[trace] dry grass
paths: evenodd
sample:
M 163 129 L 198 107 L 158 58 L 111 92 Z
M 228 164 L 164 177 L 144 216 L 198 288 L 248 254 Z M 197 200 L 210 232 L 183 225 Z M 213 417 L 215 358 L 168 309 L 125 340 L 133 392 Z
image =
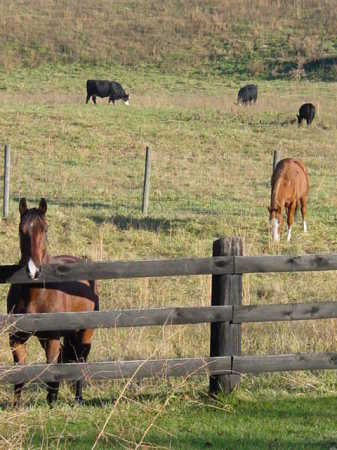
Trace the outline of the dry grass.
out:
M 0 238 L 2 251 L 1 264 L 16 262 L 18 258 L 18 197 L 25 195 L 32 206 L 44 195 L 48 202 L 50 254 L 72 253 L 102 260 L 197 256 L 210 256 L 213 239 L 222 236 L 240 235 L 245 241 L 246 254 L 294 254 L 336 252 L 335 142 L 337 138 L 334 95 L 336 84 L 267 82 L 259 84 L 260 96 L 257 106 L 247 109 L 234 106 L 238 85 L 225 85 L 220 78 L 209 81 L 188 77 L 163 76 L 155 72 L 129 71 L 116 67 L 119 78 L 127 83 L 132 95 L 132 104 L 129 109 L 120 104 L 112 109 L 103 101 L 96 107 L 84 104 L 84 88 L 89 68 L 68 68 L 68 74 L 57 68 L 52 77 L 46 67 L 37 72 L 19 72 L 5 80 L 7 91 L 0 91 L 0 142 L 10 142 L 12 147 L 11 207 L 9 220 L 1 223 Z M 89 360 L 162 358 L 209 355 L 209 327 L 205 325 L 190 326 L 97 330 Z M 282 240 L 279 246 L 272 246 L 269 239 L 267 213 L 272 157 L 274 148 L 280 149 L 282 155 L 303 158 L 309 170 L 311 186 L 307 237 L 296 224 L 291 245 Z M 138 308 L 210 304 L 210 277 L 190 277 L 186 278 L 120 280 L 101 282 L 101 309 Z M 336 320 L 243 326 L 243 351 L 250 354 L 281 353 L 304 351 L 336 351 Z M 199 380 L 181 386 L 178 381 L 168 386 L 165 381 L 130 386 L 112 419 L 115 435 L 130 441 L 124 445 L 134 447 L 174 389 L 207 391 L 207 380 Z M 336 273 L 246 276 L 244 280 L 244 304 L 334 300 Z M 42 407 L 46 393 L 31 386 L 24 393 L 25 410 L 4 413 L 3 446 L 9 448 L 34 448 L 33 438 L 37 423 L 46 441 L 40 446 L 47 448 L 61 432 L 59 423 L 52 432 L 47 426 L 54 420 Z M 266 376 L 257 381 L 244 376 L 244 387 L 252 388 L 260 383 L 267 389 L 326 392 L 333 389 L 333 382 L 328 383 L 329 375 L 300 374 Z M 153 149 L 150 208 L 150 218 L 144 219 L 140 213 L 144 152 L 147 143 Z M 320 114 L 311 127 L 298 129 L 292 121 L 301 103 L 308 100 L 320 103 Z M 87 387 L 86 396 L 104 404 L 107 397 L 120 394 L 124 385 L 117 383 L 98 383 Z M 137 408 L 152 408 L 140 429 L 114 424 L 119 414 L 130 424 L 133 413 L 129 402 L 136 404 Z M 71 412 L 61 406 L 56 415 L 67 431 L 81 414 L 77 409 Z M 96 418 L 97 438 L 112 407 L 101 414 L 90 412 L 86 417 L 92 427 Z M 44 361 L 44 355 L 35 339 L 29 341 L 29 362 Z M 142 394 L 164 391 L 164 400 L 154 406 L 152 397 L 149 407 L 140 400 Z M 0 337 L 1 363 L 12 362 L 6 335 Z M 0 395 L 2 405 L 7 406 L 12 392 L 3 388 Z M 72 395 L 65 385 L 61 391 L 61 399 L 67 404 Z M 7 286 L 1 288 L 4 312 Z M 148 90 L 152 85 L 154 94 L 150 96 Z
M 151 63 L 165 71 L 175 72 L 193 68 L 205 73 L 213 69 L 225 73 L 232 73 L 232 65 L 236 66 L 233 73 L 239 74 L 243 63 L 245 75 L 253 76 L 282 74 L 282 64 L 294 63 L 293 70 L 288 76 L 300 77 L 305 62 L 328 56 L 334 56 L 335 50 L 334 42 L 336 17 L 336 0 L 287 0 L 277 1 L 267 0 L 251 1 L 241 0 L 199 0 L 179 1 L 169 0 L 164 3 L 148 0 L 139 2 L 121 1 L 97 0 L 93 9 L 91 0 L 74 1 L 34 0 L 25 1 L 15 0 L 1 0 L 0 39 L 3 44 L 0 59 L 0 65 L 7 70 L 19 66 L 37 67 L 42 63 L 73 62 L 100 64 L 117 63 L 134 66 Z

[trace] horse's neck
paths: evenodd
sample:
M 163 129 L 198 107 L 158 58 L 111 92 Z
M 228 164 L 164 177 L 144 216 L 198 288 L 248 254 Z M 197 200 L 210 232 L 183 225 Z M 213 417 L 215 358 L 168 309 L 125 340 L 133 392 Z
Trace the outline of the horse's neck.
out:
M 19 261 L 19 266 L 23 266 L 27 264 L 29 260 L 30 259 L 24 256 L 22 254 L 21 257 Z M 48 253 L 46 250 L 46 253 L 43 259 L 43 264 L 49 264 L 52 258 Z
M 274 184 L 273 185 L 271 195 L 271 208 L 274 209 L 282 208 L 284 206 L 283 204 L 283 200 L 280 196 L 280 189 L 281 181 L 282 177 L 278 177 Z

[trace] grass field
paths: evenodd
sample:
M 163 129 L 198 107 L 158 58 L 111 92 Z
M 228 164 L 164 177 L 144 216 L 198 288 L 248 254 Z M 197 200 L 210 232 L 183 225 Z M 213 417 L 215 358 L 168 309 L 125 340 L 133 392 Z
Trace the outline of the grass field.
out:
M 221 236 L 239 236 L 244 239 L 246 255 L 336 252 L 336 154 L 335 83 L 283 81 L 259 81 L 259 101 L 255 107 L 245 108 L 234 106 L 239 83 L 219 77 L 165 74 L 155 69 L 127 69 L 120 66 L 44 65 L 36 69 L 19 69 L 9 74 L 0 73 L 0 144 L 10 143 L 12 151 L 10 218 L 0 224 L 1 264 L 17 262 L 19 256 L 18 233 L 18 199 L 25 196 L 32 207 L 43 196 L 48 200 L 49 246 L 51 254 L 87 255 L 96 260 L 173 258 L 211 255 L 212 241 Z M 98 383 L 86 387 L 87 403 L 82 407 L 71 407 L 72 395 L 69 386 L 62 386 L 59 403 L 52 411 L 46 407 L 44 389 L 30 386 L 25 390 L 23 407 L 16 411 L 10 409 L 11 389 L 0 388 L 1 415 L 0 436 L 2 448 L 92 448 L 97 440 L 97 448 L 262 449 L 266 448 L 323 449 L 337 447 L 336 416 L 336 382 L 334 373 L 307 372 L 243 377 L 242 388 L 230 397 L 212 400 L 207 397 L 207 379 L 157 380 L 140 383 Z M 173 327 L 96 331 L 90 361 L 209 355 L 209 326 L 198 325 Z M 290 245 L 283 236 L 279 245 L 272 245 L 268 232 L 268 207 L 273 152 L 276 148 L 284 156 L 302 158 L 308 169 L 311 186 L 308 211 L 308 234 L 304 235 L 298 218 Z M 210 277 L 119 280 L 100 282 L 101 310 L 138 307 L 210 305 Z M 336 351 L 336 320 L 243 326 L 243 353 L 270 354 L 304 351 Z M 336 273 L 250 275 L 244 278 L 244 304 L 326 301 L 335 299 Z M 113 107 L 102 99 L 97 106 L 85 104 L 85 82 L 87 78 L 117 78 L 130 93 L 130 108 L 120 103 Z M 143 218 L 140 211 L 146 144 L 152 149 L 152 166 L 149 217 Z M 298 128 L 294 121 L 299 106 L 307 100 L 319 105 L 319 114 L 311 127 Z M 29 362 L 44 361 L 43 353 L 33 338 L 29 343 Z M 12 362 L 6 336 L 1 338 L 0 363 Z M 2 286 L 1 312 L 5 311 L 6 286 Z

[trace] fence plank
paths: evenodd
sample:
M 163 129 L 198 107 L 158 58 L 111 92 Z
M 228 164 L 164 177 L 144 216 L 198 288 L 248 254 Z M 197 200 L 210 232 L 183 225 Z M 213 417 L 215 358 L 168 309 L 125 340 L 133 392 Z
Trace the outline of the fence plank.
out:
M 234 307 L 233 318 L 233 323 L 250 322 L 286 321 L 337 318 L 337 302 L 328 302 L 326 303 L 321 303 L 293 304 L 244 306 Z
M 233 257 L 220 257 L 218 258 L 191 258 L 171 260 L 137 261 L 91 262 L 67 264 L 52 264 L 43 266 L 41 275 L 38 280 L 32 280 L 28 277 L 26 269 L 16 265 L 10 266 L 0 266 L 0 283 L 19 283 L 40 284 L 46 282 L 53 282 L 74 281 L 84 279 L 94 280 L 95 279 L 115 279 L 126 278 L 149 277 L 178 276 L 213 274 L 233 273 Z
M 281 371 L 304 370 L 335 369 L 337 369 L 337 353 L 297 353 L 299 354 L 279 355 L 255 356 L 235 356 L 233 363 L 233 371 L 240 373 L 256 373 Z
M 337 270 L 337 254 L 327 254 L 325 255 L 286 256 L 235 256 L 235 273 L 255 273 L 278 272 L 289 272 L 312 271 L 320 271 Z
M 330 254 L 326 255 L 284 256 L 224 256 L 209 258 L 191 258 L 172 260 L 95 262 L 68 264 L 52 264 L 43 266 L 41 275 L 38 280 L 31 280 L 28 276 L 25 268 L 21 268 L 17 265 L 8 265 L 0 266 L 0 283 L 17 283 L 36 284 L 48 282 L 56 282 L 73 281 L 83 279 L 112 279 L 146 277 L 181 276 L 214 274 L 212 275 L 254 273 L 279 272 L 321 271 L 337 270 L 337 254 Z
M 68 330 L 87 328 L 111 328 L 170 325 L 223 322 L 231 322 L 235 324 L 254 322 L 285 321 L 322 319 L 337 318 L 337 302 L 328 302 L 326 303 L 314 303 L 271 305 L 237 306 L 226 305 L 222 306 L 200 307 L 159 308 L 140 310 L 126 310 L 91 312 L 69 313 L 29 314 L 5 315 L 0 315 L 0 330 L 18 330 L 27 332 L 50 331 L 57 329 Z
M 23 382 L 55 382 L 63 380 L 94 379 L 120 379 L 133 377 L 137 379 L 152 377 L 171 377 L 188 376 L 204 374 L 209 375 L 220 375 L 232 370 L 238 374 L 243 373 L 253 373 L 300 370 L 322 370 L 337 369 L 337 353 L 305 353 L 282 355 L 250 356 L 233 356 L 233 362 L 230 356 L 211 358 L 195 358 L 160 360 L 147 360 L 89 363 L 53 364 L 36 364 L 28 366 L 0 366 L 0 382 L 17 384 Z
M 28 332 L 62 330 L 72 330 L 88 328 L 100 328 L 129 327 L 180 324 L 194 324 L 198 323 L 227 321 L 231 320 L 233 311 L 231 306 L 220 306 L 218 307 L 191 307 L 169 308 L 160 308 L 141 310 L 93 311 L 95 312 L 61 313 L 34 314 L 0 315 L 0 330 L 16 330 Z
M 49 365 L 45 364 L 36 364 L 28 366 L 0 366 L 0 383 L 11 383 L 15 384 L 29 381 L 34 382 L 57 382 L 61 380 L 96 379 L 120 379 L 133 377 L 136 379 L 151 377 L 187 376 L 223 372 L 231 368 L 231 357 L 224 357 L 220 358 L 197 358 L 154 360 L 124 361 L 112 362 L 88 363 L 53 364 Z

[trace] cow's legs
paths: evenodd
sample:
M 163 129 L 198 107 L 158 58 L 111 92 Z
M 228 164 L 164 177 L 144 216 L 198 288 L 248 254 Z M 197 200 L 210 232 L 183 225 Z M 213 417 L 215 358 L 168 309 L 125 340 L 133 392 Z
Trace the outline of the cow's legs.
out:
M 24 365 L 26 362 L 26 357 L 27 353 L 26 346 L 26 341 L 28 337 L 24 339 L 17 339 L 14 335 L 10 335 L 9 340 L 13 358 L 15 364 Z M 21 394 L 24 383 L 18 383 L 14 385 L 14 407 L 19 406 L 21 398 Z
M 90 95 L 88 93 L 86 99 L 86 103 L 87 105 L 90 99 Z
M 96 96 L 94 95 L 93 94 L 92 99 L 94 104 L 96 105 Z

